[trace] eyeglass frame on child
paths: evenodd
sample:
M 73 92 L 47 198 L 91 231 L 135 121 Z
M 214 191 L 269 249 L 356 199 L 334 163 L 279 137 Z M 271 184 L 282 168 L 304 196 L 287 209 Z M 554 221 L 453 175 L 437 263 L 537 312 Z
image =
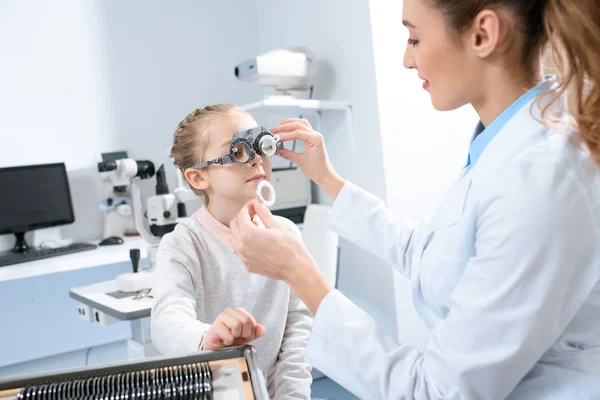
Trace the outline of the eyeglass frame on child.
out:
M 264 158 L 270 158 L 262 154 L 259 147 L 261 139 L 266 135 L 276 138 L 277 136 L 272 134 L 269 130 L 262 126 L 258 126 L 250 129 L 236 131 L 232 136 L 232 140 L 228 155 L 224 156 L 192 166 L 188 167 L 190 169 L 202 169 L 212 165 L 225 165 L 233 163 L 240 165 L 246 165 L 254 160 L 257 154 Z M 235 151 L 238 143 L 243 143 L 248 151 L 249 157 L 247 161 L 243 162 L 238 161 L 235 157 Z M 283 144 L 276 140 L 276 150 L 283 148 Z

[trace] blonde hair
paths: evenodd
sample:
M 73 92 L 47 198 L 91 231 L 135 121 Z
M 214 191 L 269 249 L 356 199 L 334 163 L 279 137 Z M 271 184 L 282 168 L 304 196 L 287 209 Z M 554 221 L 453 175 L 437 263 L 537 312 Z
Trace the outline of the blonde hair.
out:
M 553 96 L 550 102 L 544 109 L 544 114 L 566 91 L 568 100 L 569 114 L 575 119 L 580 138 L 585 143 L 596 163 L 600 165 L 600 0 L 548 0 L 544 15 L 544 25 L 548 38 L 553 61 L 556 69 L 558 86 L 553 92 Z
M 204 161 L 204 154 L 207 144 L 212 122 L 217 118 L 224 115 L 237 113 L 246 114 L 246 112 L 240 108 L 231 104 L 215 104 L 196 109 L 185 117 L 179 124 L 173 135 L 173 144 L 171 148 L 170 155 L 174 161 L 174 165 L 181 170 L 182 174 L 187 169 Z M 203 190 L 194 188 L 188 180 L 188 183 L 192 191 L 203 198 L 205 203 L 208 203 L 208 198 Z
M 548 45 L 557 71 L 557 88 L 552 91 L 550 100 L 541 112 L 545 120 L 550 126 L 550 119 L 547 113 L 551 106 L 566 92 L 569 100 L 569 112 L 575 119 L 581 140 L 585 143 L 596 163 L 600 164 L 600 0 L 428 0 L 433 6 L 444 14 L 452 30 L 460 33 L 469 27 L 478 13 L 485 9 L 504 8 L 511 10 L 518 23 L 519 32 L 523 39 L 523 47 L 521 51 L 522 66 L 526 74 L 531 76 L 540 69 L 543 49 Z M 545 97 L 546 92 L 539 97 Z

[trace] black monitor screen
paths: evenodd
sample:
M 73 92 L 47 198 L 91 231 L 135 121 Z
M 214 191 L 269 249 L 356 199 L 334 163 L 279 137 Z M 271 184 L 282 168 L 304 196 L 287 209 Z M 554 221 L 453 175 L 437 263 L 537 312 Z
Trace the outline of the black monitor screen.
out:
M 64 163 L 5 168 L 0 168 L 0 188 L 1 192 L 0 199 L 0 234 L 26 231 L 32 229 L 72 223 L 74 219 L 68 180 Z

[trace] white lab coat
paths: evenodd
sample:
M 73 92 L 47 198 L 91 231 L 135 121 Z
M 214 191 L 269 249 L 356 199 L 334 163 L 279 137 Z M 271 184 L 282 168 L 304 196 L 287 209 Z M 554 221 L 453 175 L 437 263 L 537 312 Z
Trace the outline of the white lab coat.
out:
M 415 227 L 393 216 L 382 201 L 350 183 L 346 184 L 335 201 L 329 221 L 332 229 L 354 243 L 383 258 L 411 280 L 415 307 L 431 332 L 423 353 L 413 346 L 398 343 L 379 329 L 372 318 L 337 291 L 328 294 L 317 312 L 307 351 L 308 362 L 363 399 L 600 399 L 600 170 L 573 132 L 557 132 L 546 127 L 532 116 L 528 104 L 511 118 L 484 150 L 476 164 L 463 171 L 429 225 Z M 398 320 L 398 329 L 404 329 L 403 320 Z

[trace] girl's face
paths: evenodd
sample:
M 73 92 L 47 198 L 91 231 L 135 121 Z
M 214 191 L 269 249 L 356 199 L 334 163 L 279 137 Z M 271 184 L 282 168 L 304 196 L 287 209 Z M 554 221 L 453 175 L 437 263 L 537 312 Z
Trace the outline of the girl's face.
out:
M 210 203 L 229 204 L 234 208 L 240 208 L 249 201 L 256 197 L 256 188 L 261 180 L 271 180 L 271 165 L 269 160 L 257 155 L 252 161 L 245 165 L 230 164 L 224 165 L 213 165 L 200 171 L 207 185 L 204 189 L 209 197 Z M 256 121 L 248 114 L 233 112 L 235 113 L 223 114 L 215 119 L 208 133 L 207 144 L 204 153 L 203 160 L 210 160 L 228 155 L 233 135 L 236 131 L 248 129 L 257 126 Z
M 446 20 L 441 12 L 431 7 L 426 0 L 404 0 L 403 7 L 403 24 L 409 29 L 409 39 L 404 58 L 404 67 L 411 69 L 416 69 L 419 76 L 423 81 L 423 88 L 429 92 L 434 107 L 441 111 L 452 110 L 474 101 L 472 93 L 477 93 L 477 85 L 481 83 L 482 74 L 476 64 L 476 59 L 467 49 L 468 47 L 457 34 L 453 34 Z

